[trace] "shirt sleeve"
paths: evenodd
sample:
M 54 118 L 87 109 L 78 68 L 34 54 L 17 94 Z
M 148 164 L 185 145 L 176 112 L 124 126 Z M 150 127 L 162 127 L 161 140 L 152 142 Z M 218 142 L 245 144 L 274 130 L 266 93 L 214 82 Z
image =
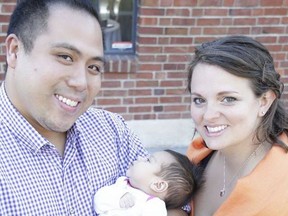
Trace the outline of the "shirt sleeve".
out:
M 105 186 L 99 189 L 96 193 L 94 197 L 94 207 L 97 214 L 102 214 L 110 211 L 111 210 L 119 209 L 120 208 L 119 203 L 120 198 L 128 191 L 125 189 L 125 185 L 128 183 L 125 181 L 126 177 L 121 177 L 119 178 L 118 178 L 116 183 L 109 186 Z
M 122 116 L 118 115 L 119 114 L 114 114 L 113 118 L 114 124 L 116 128 L 116 132 L 118 133 L 118 137 L 116 141 L 118 148 L 118 157 L 120 161 L 119 165 L 119 169 L 120 175 L 125 176 L 129 165 L 139 157 L 137 156 L 146 156 L 148 153 L 146 149 L 145 149 L 137 135 L 128 127 Z

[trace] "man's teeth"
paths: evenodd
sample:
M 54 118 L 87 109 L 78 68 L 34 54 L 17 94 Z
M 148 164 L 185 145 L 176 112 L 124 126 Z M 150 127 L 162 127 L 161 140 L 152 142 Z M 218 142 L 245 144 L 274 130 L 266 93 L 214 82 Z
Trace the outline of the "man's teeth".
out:
M 208 126 L 206 127 L 208 131 L 209 132 L 213 133 L 218 132 L 223 130 L 228 126 L 226 125 L 221 125 L 223 126 L 211 127 Z
M 56 95 L 56 96 L 58 99 L 60 101 L 64 103 L 69 106 L 74 107 L 76 107 L 78 103 L 78 102 L 72 100 L 64 97 L 60 95 Z

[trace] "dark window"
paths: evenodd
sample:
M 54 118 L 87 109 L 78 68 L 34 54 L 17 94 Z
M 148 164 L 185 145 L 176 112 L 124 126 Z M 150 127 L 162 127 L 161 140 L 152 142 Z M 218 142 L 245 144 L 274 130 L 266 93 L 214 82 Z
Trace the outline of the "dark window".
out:
M 135 53 L 135 42 L 136 28 L 137 6 L 137 0 L 94 0 L 95 3 L 100 15 L 101 19 L 101 25 L 103 30 L 104 38 L 104 45 L 105 53 L 108 54 Z

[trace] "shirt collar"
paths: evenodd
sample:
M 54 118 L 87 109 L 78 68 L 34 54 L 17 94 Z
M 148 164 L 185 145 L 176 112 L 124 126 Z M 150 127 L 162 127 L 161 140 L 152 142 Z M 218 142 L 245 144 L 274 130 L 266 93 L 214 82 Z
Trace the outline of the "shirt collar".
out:
M 0 88 L 0 108 L 1 106 L 0 113 L 1 115 L 0 120 L 3 124 L 11 130 L 11 133 L 20 144 L 26 146 L 36 153 L 40 149 L 45 145 L 49 145 L 49 141 L 46 139 L 35 130 L 31 125 L 20 113 L 16 108 L 11 102 L 6 92 L 5 86 L 5 82 L 3 82 Z

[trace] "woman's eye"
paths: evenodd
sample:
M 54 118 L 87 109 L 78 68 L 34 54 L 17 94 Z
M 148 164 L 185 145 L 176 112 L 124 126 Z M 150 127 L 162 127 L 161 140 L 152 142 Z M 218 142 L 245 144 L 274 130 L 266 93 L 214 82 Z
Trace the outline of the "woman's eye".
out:
M 223 102 L 229 103 L 234 102 L 237 100 L 236 98 L 232 97 L 225 97 L 224 99 L 223 97 Z
M 200 98 L 195 98 L 193 99 L 193 103 L 195 103 L 197 105 L 203 104 L 205 101 L 204 99 Z

